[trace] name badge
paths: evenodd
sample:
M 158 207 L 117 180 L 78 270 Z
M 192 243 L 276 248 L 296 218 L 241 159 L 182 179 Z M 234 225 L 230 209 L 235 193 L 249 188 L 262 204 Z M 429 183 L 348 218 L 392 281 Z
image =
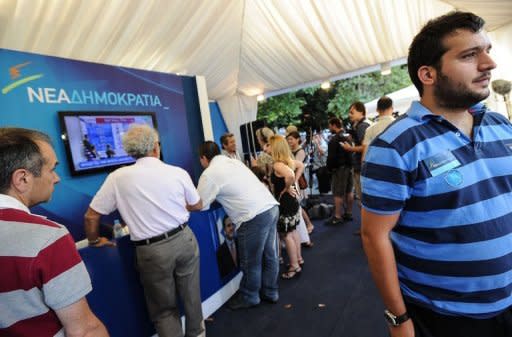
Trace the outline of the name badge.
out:
M 424 160 L 427 168 L 433 177 L 437 176 L 461 165 L 460 163 L 450 151 L 446 151 L 435 155 Z

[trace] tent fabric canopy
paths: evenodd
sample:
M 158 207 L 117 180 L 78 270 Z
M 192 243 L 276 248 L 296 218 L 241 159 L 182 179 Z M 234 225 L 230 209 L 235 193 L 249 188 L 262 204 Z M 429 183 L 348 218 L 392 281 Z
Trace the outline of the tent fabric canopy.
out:
M 160 72 L 205 76 L 209 99 L 217 100 L 229 130 L 235 134 L 240 145 L 239 125 L 256 119 L 257 111 L 256 94 L 270 96 L 317 84 L 323 81 L 340 79 L 375 70 L 384 62 L 395 64 L 405 63 L 409 43 L 425 22 L 432 18 L 455 9 L 470 11 L 482 16 L 487 22 L 487 30 L 496 34 L 506 45 L 502 49 L 505 60 L 509 61 L 512 25 L 512 1 L 508 0 L 274 0 L 146 0 L 1 0 L 0 5 L 0 47 L 8 49 Z
M 490 32 L 512 21 L 512 1 L 373 0 L 193 0 L 189 1 L 163 0 L 140 1 L 136 0 L 5 0 L 0 3 L 0 47 L 5 48 L 81 60 L 162 72 L 199 75 L 206 77 L 209 98 L 218 100 L 237 95 L 254 96 L 334 77 L 388 61 L 403 59 L 412 38 L 427 20 L 456 8 L 473 11 L 486 19 Z

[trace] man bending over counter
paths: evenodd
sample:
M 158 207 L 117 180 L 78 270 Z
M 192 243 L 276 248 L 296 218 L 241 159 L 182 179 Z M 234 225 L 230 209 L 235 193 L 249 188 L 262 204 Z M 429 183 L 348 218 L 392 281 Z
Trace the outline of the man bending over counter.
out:
M 206 207 L 216 199 L 223 207 L 237 228 L 238 258 L 243 275 L 240 285 L 239 293 L 232 298 L 227 305 L 233 310 L 257 306 L 261 300 L 273 303 L 278 301 L 278 289 L 277 280 L 279 268 L 277 249 L 276 227 L 278 216 L 278 204 L 268 189 L 258 179 L 241 161 L 221 155 L 219 148 L 213 141 L 206 141 L 200 147 L 199 152 L 201 164 L 205 169 L 199 180 L 198 191 Z
M 137 268 L 144 290 L 148 311 L 159 337 L 178 337 L 183 335 L 176 295 L 176 291 L 183 302 L 185 313 L 185 337 L 205 336 L 201 305 L 199 269 L 199 249 L 195 236 L 187 225 L 190 211 L 202 209 L 202 202 L 187 172 L 180 168 L 163 163 L 160 159 L 160 149 L 158 133 L 148 125 L 133 125 L 122 139 L 124 150 L 136 159 L 136 163 L 130 166 L 120 168 L 110 174 L 93 199 L 85 215 L 85 228 L 90 247 L 98 247 L 109 245 L 109 240 L 97 234 L 101 215 L 108 215 L 117 209 L 129 228 L 131 239 L 136 247 Z

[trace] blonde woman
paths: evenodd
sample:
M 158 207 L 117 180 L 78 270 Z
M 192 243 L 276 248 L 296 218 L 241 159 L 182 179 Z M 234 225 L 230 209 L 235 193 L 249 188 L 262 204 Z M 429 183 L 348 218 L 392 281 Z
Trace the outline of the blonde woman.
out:
M 296 228 L 300 220 L 299 208 L 299 203 L 296 196 L 298 192 L 295 190 L 296 178 L 302 174 L 304 166 L 301 162 L 294 160 L 285 138 L 279 135 L 275 135 L 269 138 L 270 151 L 273 161 L 273 170 L 271 175 L 271 179 L 274 195 L 280 204 L 279 209 L 279 217 L 277 227 L 278 232 L 281 238 L 285 243 L 287 252 L 289 259 L 289 269 L 280 276 L 284 279 L 292 279 L 298 276 L 302 270 L 300 265 L 304 262 L 301 255 L 300 239 L 296 230 Z

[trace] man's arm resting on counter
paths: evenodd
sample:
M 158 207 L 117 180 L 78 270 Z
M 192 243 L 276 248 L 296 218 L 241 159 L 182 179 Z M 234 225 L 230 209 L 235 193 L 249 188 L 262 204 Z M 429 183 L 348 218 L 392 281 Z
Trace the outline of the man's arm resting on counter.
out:
M 196 204 L 190 205 L 188 205 L 187 203 L 186 208 L 189 212 L 192 211 L 198 211 L 202 209 L 203 208 L 203 204 L 201 198 Z
M 389 235 L 392 229 L 397 223 L 400 213 L 389 215 L 379 215 L 362 208 L 362 228 L 361 232 L 363 244 L 373 278 L 376 284 L 384 303 L 386 309 L 397 315 L 401 315 L 406 312 L 406 307 L 400 289 L 396 261 L 393 249 Z M 397 327 L 390 327 L 390 332 L 392 337 L 414 337 L 414 329 L 412 320 L 409 320 Z
M 100 219 L 102 215 L 90 207 L 89 207 L 84 216 L 85 232 L 87 238 L 90 246 L 96 247 L 107 246 L 111 246 L 116 245 L 104 237 L 99 237 L 99 229 Z

